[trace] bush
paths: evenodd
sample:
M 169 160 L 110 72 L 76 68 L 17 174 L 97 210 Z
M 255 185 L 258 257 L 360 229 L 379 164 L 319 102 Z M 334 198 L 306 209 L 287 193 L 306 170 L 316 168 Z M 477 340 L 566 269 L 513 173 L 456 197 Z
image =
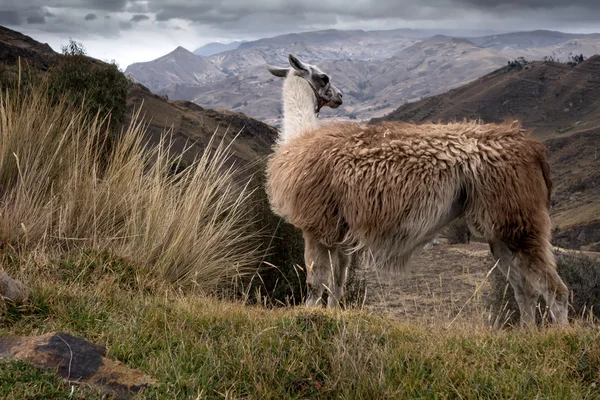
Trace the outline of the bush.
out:
M 456 219 L 446 226 L 446 227 L 443 231 L 443 235 L 449 240 L 449 244 L 470 243 L 471 235 L 468 225 L 464 216 Z
M 557 271 L 569 289 L 570 293 L 569 299 L 570 305 L 569 313 L 571 318 L 578 317 L 591 317 L 595 319 L 600 318 L 600 261 L 580 253 L 557 253 L 556 257 L 557 261 Z M 520 316 L 519 309 L 514 297 L 514 293 L 506 278 L 499 269 L 495 269 L 490 277 L 491 291 L 488 303 L 492 313 L 493 319 L 501 324 L 517 324 Z M 540 309 L 544 310 L 546 306 L 544 300 L 540 296 Z M 537 315 L 538 323 L 541 319 L 540 315 Z
M 16 93 L 20 95 L 30 88 L 40 83 L 42 79 L 42 75 L 41 71 L 35 69 L 25 62 L 24 62 L 19 65 L 12 65 L 0 64 L 0 90 L 3 92 Z
M 255 167 L 252 202 L 255 206 L 256 217 L 254 231 L 261 231 L 260 238 L 262 254 L 257 273 L 246 283 L 244 293 L 250 294 L 249 301 L 258 302 L 274 305 L 301 304 L 303 300 L 306 280 L 306 273 L 304 269 L 304 243 L 301 231 L 272 212 L 265 189 L 264 163 Z
M 69 44 L 62 48 L 63 53 L 59 58 L 57 64 L 51 67 L 49 71 L 49 92 L 58 100 L 67 95 L 73 105 L 86 104 L 86 108 L 93 115 L 100 114 L 102 119 L 110 114 L 112 121 L 112 126 L 117 126 L 124 121 L 127 106 L 126 99 L 130 82 L 114 63 L 106 63 L 87 57 L 83 46 L 71 39 Z

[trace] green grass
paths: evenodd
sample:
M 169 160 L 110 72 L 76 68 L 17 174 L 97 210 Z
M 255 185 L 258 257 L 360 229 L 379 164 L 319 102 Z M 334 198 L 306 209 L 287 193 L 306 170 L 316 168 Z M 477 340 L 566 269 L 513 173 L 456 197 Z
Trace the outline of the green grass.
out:
M 52 371 L 39 369 L 21 361 L 16 362 L 12 361 L 0 361 L 0 398 L 7 400 L 25 400 L 29 399 L 34 400 L 91 399 L 103 399 L 102 394 L 87 387 L 81 386 L 72 387 L 68 384 L 60 380 Z
M 562 330 L 546 329 L 535 331 L 489 329 L 481 326 L 454 326 L 448 330 L 443 327 L 396 322 L 355 310 L 340 312 L 294 308 L 272 310 L 195 295 L 183 295 L 172 292 L 151 294 L 116 286 L 109 290 L 101 281 L 69 282 L 45 278 L 36 282 L 32 303 L 18 308 L 4 307 L 0 316 L 0 336 L 40 334 L 51 331 L 65 331 L 107 346 L 108 356 L 156 377 L 159 385 L 141 394 L 139 398 L 340 398 L 353 399 L 394 398 L 537 398 L 591 399 L 600 397 L 600 334 L 596 329 L 578 324 Z M 66 385 L 48 374 L 15 362 L 0 367 L 1 388 L 13 386 L 23 394 L 14 398 L 60 398 L 70 391 Z M 108 272 L 104 279 L 113 281 Z

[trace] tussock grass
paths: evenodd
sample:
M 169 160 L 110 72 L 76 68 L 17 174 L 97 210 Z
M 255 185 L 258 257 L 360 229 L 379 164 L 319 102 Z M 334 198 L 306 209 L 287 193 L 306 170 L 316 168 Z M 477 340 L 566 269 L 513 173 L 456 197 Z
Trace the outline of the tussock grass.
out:
M 134 121 L 116 140 L 110 136 L 108 121 L 86 114 L 85 104 L 74 109 L 66 99 L 57 101 L 47 96 L 45 84 L 12 95 L 0 93 L 0 242 L 17 253 L 34 251 L 37 258 L 57 259 L 82 249 L 97 249 L 125 259 L 134 267 L 136 278 L 145 286 L 151 287 L 165 283 L 205 291 L 213 289 L 256 263 L 257 258 L 256 245 L 251 230 L 252 204 L 247 201 L 252 192 L 233 182 L 234 169 L 226 166 L 229 154 L 224 142 L 217 144 L 188 167 L 173 174 L 171 168 L 181 160 L 169 154 L 168 142 L 154 149 L 144 148 L 144 125 Z

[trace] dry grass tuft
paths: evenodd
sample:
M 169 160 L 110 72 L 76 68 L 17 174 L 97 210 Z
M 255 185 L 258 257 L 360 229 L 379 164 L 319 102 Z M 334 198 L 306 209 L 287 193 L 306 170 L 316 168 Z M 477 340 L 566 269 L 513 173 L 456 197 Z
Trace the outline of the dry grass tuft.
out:
M 116 139 L 110 137 L 109 122 L 86 114 L 84 105 L 75 109 L 64 99 L 57 101 L 50 99 L 43 84 L 12 96 L 7 93 L 0 94 L 0 243 L 20 254 L 34 249 L 51 259 L 83 249 L 106 251 L 133 264 L 137 280 L 145 286 L 154 286 L 166 283 L 202 291 L 211 290 L 257 262 L 256 242 L 252 240 L 250 190 L 233 182 L 234 169 L 226 166 L 230 154 L 224 143 L 207 146 L 208 150 L 192 164 L 175 174 L 171 170 L 180 160 L 170 154 L 168 141 L 156 149 L 144 148 L 144 126 L 137 119 Z

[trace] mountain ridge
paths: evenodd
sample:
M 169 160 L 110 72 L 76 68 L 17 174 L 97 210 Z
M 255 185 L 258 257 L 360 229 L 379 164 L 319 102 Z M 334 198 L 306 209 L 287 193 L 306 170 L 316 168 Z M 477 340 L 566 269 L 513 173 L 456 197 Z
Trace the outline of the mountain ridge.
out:
M 600 52 L 600 34 L 575 34 L 552 31 L 511 32 L 482 36 L 449 36 L 446 30 L 414 30 L 398 29 L 385 31 L 343 30 L 329 30 L 294 33 L 250 41 L 233 50 L 224 51 L 206 58 L 220 73 L 208 73 L 204 79 L 196 79 L 195 73 L 204 72 L 193 70 L 195 63 L 188 63 L 189 68 L 176 79 L 169 78 L 177 72 L 157 68 L 154 76 L 132 73 L 133 77 L 153 90 L 172 99 L 190 100 L 205 107 L 231 109 L 276 125 L 281 118 L 279 99 L 274 93 L 279 87 L 263 67 L 268 64 L 286 66 L 288 54 L 293 53 L 303 60 L 321 66 L 332 78 L 345 95 L 345 104 L 335 114 L 323 113 L 325 119 L 335 118 L 364 120 L 385 115 L 402 103 L 411 102 L 456 88 L 495 70 L 520 57 L 530 60 L 546 57 L 565 61 L 575 54 L 593 55 Z M 151 81 L 158 76 L 161 82 Z

